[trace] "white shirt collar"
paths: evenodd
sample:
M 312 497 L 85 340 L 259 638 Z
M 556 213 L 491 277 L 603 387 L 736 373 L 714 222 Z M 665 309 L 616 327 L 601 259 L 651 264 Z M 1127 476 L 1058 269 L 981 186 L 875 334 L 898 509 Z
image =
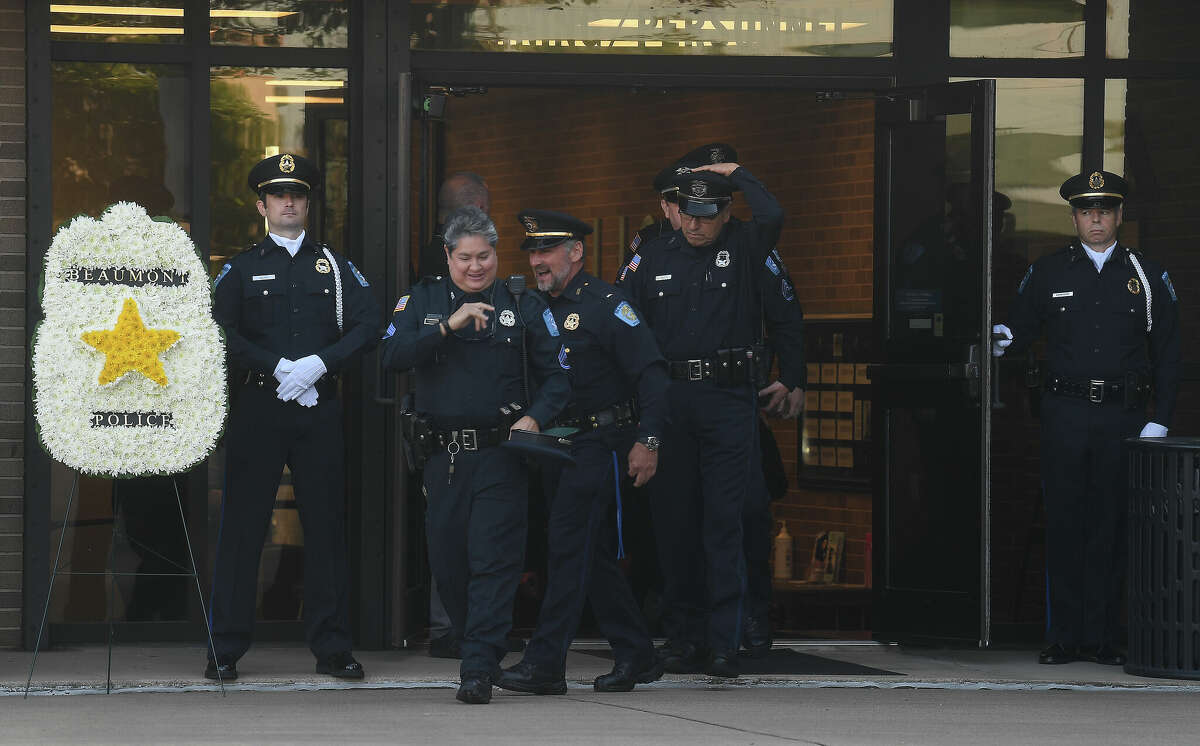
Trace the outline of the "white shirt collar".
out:
M 1101 271 L 1104 264 L 1113 253 L 1117 242 L 1115 241 L 1103 252 L 1097 252 L 1085 246 L 1085 250 L 1088 256 L 1096 266 L 1097 272 Z
M 284 248 L 289 252 L 290 256 L 295 257 L 305 237 L 306 231 L 302 230 L 298 237 L 294 239 L 288 239 L 273 233 L 268 234 L 271 239 L 278 245 Z

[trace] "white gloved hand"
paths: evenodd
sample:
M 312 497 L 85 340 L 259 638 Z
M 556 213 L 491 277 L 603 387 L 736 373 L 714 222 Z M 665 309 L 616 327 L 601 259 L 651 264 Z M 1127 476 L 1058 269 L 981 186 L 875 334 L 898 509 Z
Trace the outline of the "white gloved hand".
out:
M 999 339 L 993 338 L 992 345 L 992 355 L 995 357 L 1000 357 L 1004 355 L 1006 348 L 1012 344 L 1013 338 L 1012 331 L 1005 325 L 1001 324 L 997 324 L 992 327 L 992 335 L 1002 334 L 1005 338 Z
M 1139 437 L 1144 438 L 1156 438 L 1165 437 L 1168 432 L 1167 428 L 1159 424 L 1152 422 L 1148 422 L 1141 431 Z
M 277 389 L 278 398 L 284 401 L 289 401 L 294 399 L 310 386 L 328 370 L 319 356 L 315 355 L 310 355 L 295 362 L 295 366 L 288 376 Z
M 304 390 L 300 395 L 296 397 L 296 402 L 304 407 L 312 407 L 316 405 L 318 401 L 318 390 L 313 386 Z
M 295 367 L 295 362 L 282 357 L 276 367 L 273 374 L 281 385 Z

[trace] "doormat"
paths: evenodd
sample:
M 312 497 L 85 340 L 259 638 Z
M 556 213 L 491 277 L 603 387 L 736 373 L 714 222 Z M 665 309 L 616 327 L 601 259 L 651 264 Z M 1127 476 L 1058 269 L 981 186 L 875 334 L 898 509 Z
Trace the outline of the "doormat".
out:
M 740 671 L 742 675 L 759 675 L 870 676 L 901 676 L 905 674 L 799 652 L 789 648 L 774 648 L 764 658 L 749 658 L 744 653 L 739 654 Z M 611 649 L 573 651 L 611 660 L 613 656 Z

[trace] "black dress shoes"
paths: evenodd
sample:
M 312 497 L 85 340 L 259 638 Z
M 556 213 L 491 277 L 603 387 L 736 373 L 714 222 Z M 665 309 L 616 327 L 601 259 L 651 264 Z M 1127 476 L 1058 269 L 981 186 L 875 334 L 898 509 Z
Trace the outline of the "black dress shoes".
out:
M 504 670 L 496 682 L 496 686 L 508 690 L 543 695 L 561 695 L 567 693 L 567 685 L 563 676 L 548 673 L 525 661 L 521 661 L 516 664 Z
M 238 674 L 235 663 L 230 663 L 216 664 L 212 659 L 208 660 L 204 675 L 206 679 L 224 681 L 233 681 L 238 678 Z
M 1098 663 L 1104 665 L 1109 665 L 1120 666 L 1125 664 L 1127 659 L 1125 655 L 1112 646 L 1106 644 L 1104 645 L 1081 648 L 1078 655 L 1080 660 Z
M 1078 656 L 1074 650 L 1069 650 L 1061 644 L 1057 643 L 1039 652 L 1038 663 L 1054 665 L 1059 664 L 1064 664 L 1079 660 Z
M 769 619 L 765 616 L 749 615 L 744 619 L 743 646 L 747 652 L 748 657 L 758 659 L 766 657 L 772 647 L 772 640 Z
M 714 651 L 707 664 L 704 669 L 704 673 L 710 676 L 728 678 L 735 678 L 739 676 L 740 668 L 736 652 L 726 651 Z
M 364 678 L 364 670 L 360 663 L 354 659 L 350 652 L 344 651 L 317 660 L 316 669 L 317 673 L 330 675 L 338 678 L 358 680 Z
M 657 660 L 652 660 L 647 664 L 640 664 L 630 661 L 623 661 L 616 663 L 613 669 L 609 674 L 601 675 L 594 680 L 594 690 L 598 692 L 629 692 L 639 683 L 649 683 L 660 679 L 664 672 L 663 663 Z
M 468 673 L 463 675 L 456 697 L 457 700 L 467 704 L 488 704 L 492 696 L 492 690 L 490 676 L 484 673 Z
M 665 671 L 678 674 L 698 673 L 703 672 L 707 655 L 694 644 L 686 641 L 670 641 L 660 650 L 660 655 Z

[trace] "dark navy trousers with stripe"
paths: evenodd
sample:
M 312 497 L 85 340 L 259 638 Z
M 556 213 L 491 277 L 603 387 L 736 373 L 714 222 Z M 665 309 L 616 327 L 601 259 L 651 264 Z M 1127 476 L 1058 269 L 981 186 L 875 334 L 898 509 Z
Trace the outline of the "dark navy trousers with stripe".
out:
M 617 662 L 627 661 L 639 666 L 648 665 L 655 655 L 642 614 L 617 562 L 616 529 L 613 519 L 616 497 L 616 471 L 625 472 L 627 455 L 633 441 L 633 432 L 619 433 L 591 433 L 574 437 L 573 455 L 576 463 L 561 469 L 556 486 L 551 485 L 548 524 L 548 584 L 535 631 L 522 659 L 547 672 L 564 673 L 566 653 L 578 627 L 585 601 L 589 601 L 601 633 L 608 639 Z M 614 451 L 618 458 L 614 469 Z

